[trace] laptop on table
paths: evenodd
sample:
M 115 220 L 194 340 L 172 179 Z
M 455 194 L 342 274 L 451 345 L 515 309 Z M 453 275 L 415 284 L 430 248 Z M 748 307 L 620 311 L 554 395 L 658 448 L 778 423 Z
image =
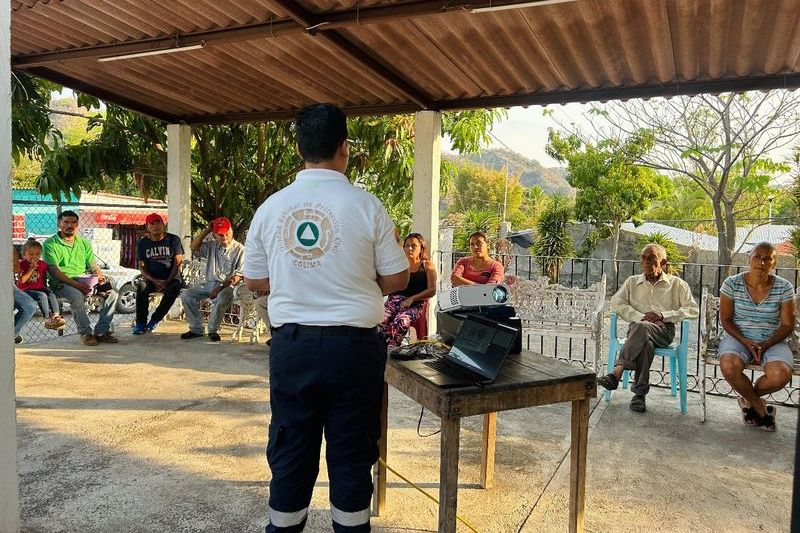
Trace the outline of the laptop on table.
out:
M 479 316 L 467 316 L 463 322 L 446 356 L 429 360 L 417 360 L 403 361 L 398 364 L 420 375 L 440 387 L 453 387 L 490 384 L 496 379 L 512 347 L 518 331 L 514 328 Z

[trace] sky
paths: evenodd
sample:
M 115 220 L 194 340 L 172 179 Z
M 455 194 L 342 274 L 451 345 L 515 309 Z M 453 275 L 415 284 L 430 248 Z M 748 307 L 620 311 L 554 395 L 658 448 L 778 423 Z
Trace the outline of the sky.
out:
M 589 132 L 591 128 L 590 124 L 585 115 L 590 110 L 592 104 L 571 103 L 564 105 L 553 105 L 546 108 L 542 106 L 516 107 L 509 109 L 507 118 L 495 124 L 492 132 L 492 141 L 488 147 L 493 148 L 508 148 L 528 158 L 537 160 L 546 167 L 566 166 L 549 157 L 545 152 L 545 148 L 547 141 L 548 127 L 559 128 L 555 119 L 549 116 L 544 116 L 544 109 L 551 110 L 561 124 L 574 124 L 581 130 Z M 791 147 L 796 143 L 791 144 L 768 154 L 776 161 L 787 161 L 791 154 Z M 773 185 L 787 185 L 792 179 L 788 174 L 778 174 L 773 181 Z
M 517 107 L 509 109 L 507 118 L 496 124 L 492 132 L 493 138 L 490 148 L 501 148 L 506 147 L 528 158 L 537 160 L 546 167 L 564 166 L 548 156 L 545 152 L 545 146 L 547 142 L 548 127 L 556 127 L 556 123 L 552 118 L 544 116 L 543 111 L 547 108 L 540 106 L 531 106 L 527 108 Z M 573 104 L 550 106 L 560 120 L 567 123 L 572 122 L 579 126 L 583 124 L 587 126 L 583 113 L 589 109 L 588 105 L 573 103 Z

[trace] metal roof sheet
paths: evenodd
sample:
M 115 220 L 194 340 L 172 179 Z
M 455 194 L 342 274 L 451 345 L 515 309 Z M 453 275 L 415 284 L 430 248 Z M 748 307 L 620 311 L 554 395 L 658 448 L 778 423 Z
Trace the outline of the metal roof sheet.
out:
M 322 100 L 337 103 L 349 112 L 361 114 L 536 104 L 780 87 L 800 86 L 800 2 L 793 0 L 588 0 L 479 13 L 471 8 L 520 3 L 507 1 L 359 0 L 245 0 L 224 2 L 208 0 L 12 0 L 12 66 L 166 120 L 194 123 L 291 117 L 303 105 Z M 203 49 L 100 63 L 97 58 L 197 44 Z
M 631 223 L 624 223 L 621 227 L 622 230 L 642 235 L 649 235 L 655 233 L 662 233 L 678 245 L 703 250 L 707 250 L 716 252 L 718 249 L 718 240 L 716 236 L 696 232 L 663 224 L 650 222 L 646 222 L 636 227 Z

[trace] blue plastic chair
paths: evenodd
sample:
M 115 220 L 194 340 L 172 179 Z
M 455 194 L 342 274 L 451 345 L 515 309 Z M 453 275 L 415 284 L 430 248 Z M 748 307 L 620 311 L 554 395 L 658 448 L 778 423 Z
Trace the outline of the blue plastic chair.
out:
M 671 395 L 676 397 L 678 382 L 680 382 L 680 409 L 682 414 L 687 412 L 687 385 L 688 363 L 689 321 L 684 319 L 681 323 L 680 341 L 666 348 L 655 348 L 655 355 L 670 359 L 670 371 Z M 615 361 L 618 353 L 625 341 L 625 338 L 619 339 L 617 335 L 617 314 L 613 311 L 610 316 L 609 348 L 607 368 L 608 373 L 611 373 L 615 365 Z M 624 370 L 621 381 L 623 390 L 628 388 L 629 370 Z M 612 391 L 606 390 L 605 395 L 605 400 L 610 402 Z

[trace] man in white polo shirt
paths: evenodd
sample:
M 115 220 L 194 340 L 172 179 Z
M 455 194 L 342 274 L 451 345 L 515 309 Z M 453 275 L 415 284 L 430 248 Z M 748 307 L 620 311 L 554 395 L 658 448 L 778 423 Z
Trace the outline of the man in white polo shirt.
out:
M 383 319 L 383 295 L 404 289 L 408 282 L 408 261 L 394 237 L 394 225 L 383 206 L 375 196 L 351 185 L 344 173 L 349 159 L 346 116 L 332 104 L 315 104 L 300 111 L 295 124 L 297 148 L 306 165 L 294 183 L 268 198 L 256 212 L 247 236 L 244 269 L 245 283 L 252 292 L 269 293 L 268 310 L 273 329 L 270 356 L 270 394 L 271 416 L 267 456 L 271 471 L 268 532 L 296 532 L 304 528 L 318 467 L 323 430 L 326 441 L 333 531 L 370 531 L 371 467 L 378 459 L 379 422 L 387 350 L 377 326 Z

